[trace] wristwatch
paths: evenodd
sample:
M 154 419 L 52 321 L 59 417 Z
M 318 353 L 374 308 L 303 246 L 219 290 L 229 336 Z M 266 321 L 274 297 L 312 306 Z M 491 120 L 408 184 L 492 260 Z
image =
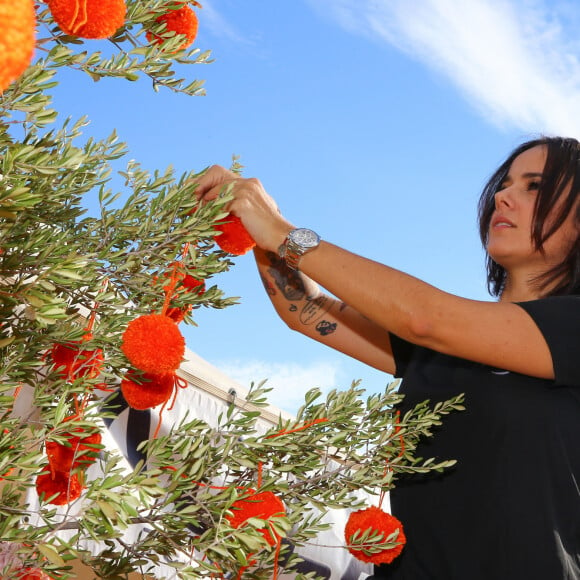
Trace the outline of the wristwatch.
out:
M 293 270 L 298 270 L 299 261 L 304 254 L 316 248 L 320 243 L 320 237 L 313 230 L 302 228 L 297 228 L 290 232 L 283 243 L 279 247 L 278 252 L 280 257 L 285 260 L 287 266 Z

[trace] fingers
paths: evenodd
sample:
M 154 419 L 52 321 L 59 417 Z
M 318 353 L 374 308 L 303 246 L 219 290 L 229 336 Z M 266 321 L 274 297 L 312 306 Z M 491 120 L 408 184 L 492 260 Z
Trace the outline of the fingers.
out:
M 198 200 L 202 199 L 207 201 L 217 198 L 222 187 L 227 184 L 239 179 L 237 175 L 231 171 L 218 165 L 213 165 L 204 172 L 197 181 L 197 186 L 195 192 L 195 194 Z

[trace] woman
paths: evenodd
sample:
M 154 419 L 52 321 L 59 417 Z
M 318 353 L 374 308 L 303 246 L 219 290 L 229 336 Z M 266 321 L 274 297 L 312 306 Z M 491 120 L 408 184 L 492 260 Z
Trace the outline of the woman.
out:
M 400 481 L 391 496 L 392 512 L 402 520 L 408 541 L 400 558 L 375 570 L 375 578 L 418 580 L 548 580 L 580 578 L 580 143 L 574 139 L 542 138 L 520 145 L 493 175 L 480 198 L 480 232 L 488 257 L 488 283 L 498 302 L 473 301 L 448 294 L 406 274 L 348 252 L 325 241 L 319 242 L 312 231 L 298 231 L 279 213 L 276 205 L 256 179 L 243 179 L 215 165 L 200 178 L 197 193 L 202 199 L 215 199 L 224 183 L 233 182 L 234 199 L 229 209 L 240 218 L 258 244 L 255 259 L 275 309 L 291 328 L 386 372 L 402 377 L 405 407 L 429 399 L 434 403 L 465 391 L 467 411 L 447 417 L 442 429 L 420 449 L 421 456 L 458 459 L 457 466 L 441 475 Z M 327 289 L 336 299 L 319 291 L 318 284 Z

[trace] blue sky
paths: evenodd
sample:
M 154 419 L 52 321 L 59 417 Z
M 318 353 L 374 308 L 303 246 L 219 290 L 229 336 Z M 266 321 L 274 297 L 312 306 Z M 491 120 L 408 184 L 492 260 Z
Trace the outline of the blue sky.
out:
M 146 80 L 133 84 L 111 79 L 95 84 L 80 73 L 67 75 L 55 94 L 56 107 L 74 117 L 86 114 L 92 120 L 86 134 L 105 137 L 114 127 L 130 148 L 130 156 L 150 170 L 173 165 L 178 173 L 216 163 L 229 165 L 232 155 L 239 155 L 246 176 L 259 177 L 292 223 L 317 230 L 323 238 L 355 252 L 403 270 L 449 292 L 475 299 L 489 299 L 485 286 L 482 253 L 477 235 L 476 205 L 480 189 L 495 167 L 515 145 L 542 132 L 580 137 L 580 6 L 575 0 L 299 0 L 289 3 L 264 0 L 206 0 L 199 12 L 200 30 L 195 46 L 212 52 L 213 64 L 192 66 L 187 77 L 205 79 L 206 96 L 194 98 L 150 90 Z M 370 392 L 382 390 L 391 378 L 288 330 L 273 311 L 259 281 L 251 255 L 236 258 L 236 267 L 214 280 L 229 295 L 240 296 L 240 305 L 221 311 L 206 309 L 196 311 L 197 327 L 183 327 L 189 348 L 245 385 L 267 378 L 274 389 L 270 401 L 292 412 L 309 388 L 347 388 L 355 378 Z

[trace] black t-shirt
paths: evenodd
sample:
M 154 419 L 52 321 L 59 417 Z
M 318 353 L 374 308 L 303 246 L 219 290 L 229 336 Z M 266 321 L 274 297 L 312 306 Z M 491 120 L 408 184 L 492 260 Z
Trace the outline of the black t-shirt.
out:
M 533 319 L 549 345 L 555 370 L 555 380 L 544 380 L 502 370 L 417 347 L 391 335 L 398 376 L 403 377 L 401 392 L 405 394 L 404 409 L 428 399 L 434 403 L 465 392 L 466 411 L 449 414 L 432 437 L 421 444 L 417 454 L 424 458 L 457 459 L 458 464 L 442 474 L 422 475 L 400 480 L 391 495 L 392 510 L 404 526 L 407 543 L 401 555 L 392 564 L 376 567 L 375 577 L 402 580 L 580 580 L 580 295 L 548 298 L 519 304 Z

